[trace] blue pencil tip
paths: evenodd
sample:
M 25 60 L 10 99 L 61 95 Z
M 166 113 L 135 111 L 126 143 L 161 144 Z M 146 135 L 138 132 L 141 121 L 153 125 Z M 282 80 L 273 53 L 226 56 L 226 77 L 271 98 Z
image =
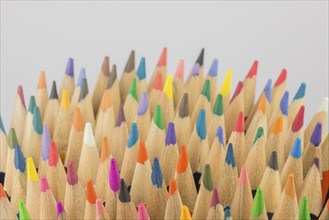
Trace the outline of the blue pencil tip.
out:
M 138 135 L 138 131 L 137 124 L 136 123 L 132 123 L 130 131 L 130 133 L 128 141 L 128 148 L 130 148 L 137 142 L 139 134 Z
M 204 140 L 206 137 L 207 132 L 206 123 L 206 117 L 205 113 L 206 114 L 204 109 L 201 109 L 199 113 L 198 118 L 196 124 L 196 129 L 197 133 L 201 140 Z
M 138 108 L 137 114 L 140 115 L 146 114 L 144 113 L 147 111 L 148 107 L 148 96 L 146 92 L 145 92 L 143 93 L 142 94 L 140 100 L 140 102 Z
M 225 160 L 227 164 L 231 165 L 233 168 L 236 167 L 236 163 L 234 153 L 233 147 L 232 143 L 229 143 L 226 156 Z
M 200 71 L 200 64 L 199 63 L 195 63 L 192 69 L 191 74 L 193 76 L 198 76 Z
M 304 97 L 305 96 L 306 88 L 306 83 L 303 82 L 300 86 L 294 98 L 294 100 L 300 99 Z
M 174 123 L 170 122 L 169 121 L 168 126 L 165 142 L 166 146 L 171 145 L 175 145 L 176 143 L 176 135 Z
M 162 187 L 163 179 L 162 171 L 161 170 L 159 161 L 157 157 L 155 157 L 153 162 L 152 173 L 151 177 L 153 185 L 156 185 L 158 189 Z
M 287 90 L 282 97 L 280 103 L 281 112 L 286 116 L 288 116 L 289 102 L 289 93 Z
M 310 141 L 314 146 L 319 146 L 321 142 L 322 138 L 322 123 L 318 122 L 320 123 L 317 123 L 315 127 L 311 136 Z
M 214 59 L 210 68 L 208 72 L 208 75 L 212 77 L 216 77 L 218 73 L 218 60 L 216 59 Z
M 0 116 L 0 128 L 2 131 L 2 132 L 6 134 L 6 133 L 3 123 L 1 115 Z
M 302 155 L 302 145 L 301 140 L 300 138 L 296 138 L 296 139 L 293 146 L 291 151 L 290 154 L 292 157 L 296 158 L 300 158 Z
M 266 84 L 264 90 L 265 95 L 268 102 L 271 103 L 272 87 L 272 81 L 273 80 L 269 79 Z
M 218 126 L 217 133 L 216 131 L 216 135 L 218 138 L 219 142 L 223 145 L 224 145 L 223 130 L 222 126 Z
M 45 125 L 44 127 L 43 125 L 42 141 L 42 160 L 44 161 L 48 160 L 49 154 L 50 145 L 51 139 L 49 131 L 47 126 Z
M 141 80 L 142 80 L 146 78 L 146 64 L 145 59 L 146 58 L 142 57 L 139 65 L 137 71 L 137 75 L 140 81 Z
M 81 68 L 79 76 L 77 83 L 76 87 L 77 85 L 77 87 L 81 87 L 84 79 L 86 78 L 86 72 L 85 68 Z
M 73 58 L 69 58 L 67 62 L 66 70 L 65 73 L 71 77 L 74 77 L 74 62 Z
M 30 98 L 29 107 L 28 111 L 32 114 L 33 114 L 34 108 L 36 105 L 35 96 L 31 96 Z
M 19 146 L 17 145 L 15 145 L 15 151 L 14 158 L 15 168 L 20 170 L 21 173 L 24 173 L 26 169 L 26 164 L 25 159 L 23 155 Z

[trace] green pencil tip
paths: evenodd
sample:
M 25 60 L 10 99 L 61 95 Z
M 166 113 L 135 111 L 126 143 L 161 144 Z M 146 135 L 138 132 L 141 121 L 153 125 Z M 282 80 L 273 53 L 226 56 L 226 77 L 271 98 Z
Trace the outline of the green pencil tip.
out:
M 130 86 L 129 93 L 130 94 L 131 94 L 133 98 L 137 101 L 138 101 L 137 92 L 137 83 L 136 78 L 133 78 L 133 79 Z
M 209 102 L 210 100 L 210 80 L 206 80 L 203 87 L 201 94 L 205 96 L 208 100 Z
M 24 201 L 20 200 L 19 203 L 19 219 L 22 220 L 31 220 L 31 218 L 29 214 L 25 205 Z
M 258 187 L 256 193 L 254 200 L 254 204 L 252 210 L 252 216 L 253 218 L 257 218 L 263 213 L 264 209 L 264 202 L 263 195 L 262 191 L 260 187 Z
M 261 127 L 259 127 L 256 134 L 253 144 L 255 144 L 258 139 L 264 135 L 264 129 Z
M 213 109 L 213 114 L 220 116 L 223 114 L 223 96 L 220 94 L 218 94 L 216 98 L 216 99 Z
M 14 149 L 16 144 L 17 146 L 18 144 L 18 142 L 15 130 L 14 128 L 11 128 L 9 132 L 9 137 L 8 135 L 9 143 L 9 147 L 12 149 Z
M 203 184 L 206 189 L 210 191 L 214 190 L 213 189 L 213 181 L 211 173 L 211 169 L 209 164 L 206 164 L 205 167 L 203 175 Z
M 159 128 L 162 130 L 164 129 L 164 122 L 163 120 L 161 106 L 159 105 L 157 105 L 155 110 L 154 117 L 154 122 L 157 126 Z
M 299 219 L 302 220 L 309 220 L 311 219 L 310 214 L 309 208 L 308 201 L 307 197 L 303 197 L 299 208 Z

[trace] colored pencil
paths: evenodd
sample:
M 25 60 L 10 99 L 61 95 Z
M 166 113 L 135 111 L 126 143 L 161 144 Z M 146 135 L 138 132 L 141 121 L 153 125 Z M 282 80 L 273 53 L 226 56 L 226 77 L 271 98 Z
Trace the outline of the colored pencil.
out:
M 167 49 L 165 46 L 162 50 L 161 54 L 158 61 L 157 65 L 151 77 L 148 90 L 149 92 L 151 91 L 151 87 L 156 79 L 156 75 L 159 73 L 161 73 L 161 78 L 164 79 L 166 78 L 167 70 Z
M 92 100 L 93 110 L 95 114 L 98 110 L 103 94 L 107 87 L 108 81 L 109 83 L 110 73 L 110 64 L 109 57 L 107 56 L 105 56 L 103 60 L 102 66 L 100 71 L 95 85 L 92 94 Z
M 131 197 L 123 179 L 121 179 L 120 184 L 120 190 L 118 199 L 117 203 L 116 218 L 119 219 L 137 219 L 137 212 L 134 204 L 131 200 Z
M 68 220 L 69 218 L 61 202 L 58 202 L 57 205 L 57 210 L 56 208 L 57 214 L 56 212 L 57 216 L 57 220 Z
M 162 158 L 161 157 L 161 153 L 162 153 L 165 146 L 165 133 L 163 117 L 162 112 L 160 105 L 155 106 L 155 112 L 153 118 L 145 144 L 146 145 L 150 160 L 153 161 L 154 157 Z
M 115 126 L 112 133 L 112 137 L 110 139 L 110 146 L 113 146 L 111 151 L 114 158 L 116 158 L 118 165 L 120 171 L 121 169 L 125 153 L 125 149 L 127 145 L 128 139 L 128 130 L 126 121 L 124 108 L 121 105 L 119 111 L 116 121 Z
M 253 197 L 251 191 L 251 187 L 248 175 L 247 167 L 245 165 L 243 166 L 242 166 L 239 179 L 231 205 L 232 211 L 232 215 L 233 219 L 247 219 L 251 216 L 253 207 Z
M 322 152 L 319 146 L 321 144 L 322 138 L 322 125 L 319 121 L 315 127 L 309 142 L 305 147 L 304 151 L 303 152 L 303 175 L 305 179 L 307 173 L 309 169 L 312 165 L 313 160 L 316 156 L 319 160 L 319 167 L 320 177 L 322 177 L 322 169 L 321 165 L 322 161 Z
M 233 219 L 231 214 L 230 207 L 229 205 L 228 205 L 224 207 L 224 220 L 232 220 Z
M 169 184 L 170 180 L 174 177 L 175 171 L 179 157 L 179 151 L 177 146 L 176 137 L 175 124 L 171 122 L 168 125 L 167 133 L 166 135 L 165 144 L 166 144 L 161 157 L 160 159 L 161 165 L 163 169 L 162 170 L 165 186 L 169 186 Z
M 97 174 L 95 189 L 99 199 L 105 201 L 106 199 L 107 190 L 109 190 L 108 186 L 109 170 L 111 158 L 110 152 L 110 148 L 108 143 L 108 139 L 104 136 L 101 152 Z
M 224 112 L 227 111 L 228 105 L 229 105 L 231 89 L 232 79 L 232 69 L 228 69 L 227 71 L 224 79 L 220 89 L 219 92 L 223 97 L 223 106 Z
M 69 138 L 68 143 L 64 165 L 67 167 L 70 160 L 71 161 L 76 165 L 74 166 L 78 167 L 79 166 L 79 162 L 83 143 L 84 131 L 84 122 L 81 113 L 80 108 L 76 107 L 74 110 L 73 120 L 73 124 L 72 124 Z
M 277 107 L 277 109 L 275 112 L 271 113 L 270 119 L 269 120 L 268 129 L 271 129 L 274 125 L 277 119 L 277 117 L 282 117 L 282 128 L 285 133 L 288 129 L 288 120 L 289 102 L 289 92 L 287 91 L 285 91 L 281 99 L 278 107 L 272 105 L 270 106 Z
M 168 123 L 174 120 L 175 114 L 174 106 L 173 93 L 173 84 L 172 75 L 167 75 L 167 77 L 164 85 L 162 94 L 160 97 L 160 104 L 164 114 L 164 119 L 165 127 L 167 130 L 167 127 Z
M 213 106 L 212 116 L 211 117 L 209 122 L 208 120 L 207 130 L 209 131 L 208 134 L 208 138 L 210 146 L 212 145 L 216 136 L 217 129 L 220 125 L 222 128 L 224 137 L 223 142 L 224 143 L 226 143 L 225 124 L 224 114 L 223 109 L 223 98 L 221 94 L 218 94 L 216 98 L 215 102 Z
M 165 79 L 162 78 L 161 72 L 157 72 L 155 79 L 153 83 L 151 91 L 149 93 L 149 103 L 150 107 L 149 107 L 152 117 L 154 114 L 155 108 L 159 103 L 159 97 L 161 97 Z
M 62 95 L 60 106 L 59 110 L 58 111 L 56 122 L 56 126 L 54 132 L 53 139 L 56 143 L 58 147 L 58 150 L 60 154 L 64 154 L 66 152 L 70 134 L 71 124 L 73 120 L 73 110 L 70 106 L 70 100 L 68 90 L 64 89 Z M 65 123 L 62 122 L 67 122 Z
M 68 92 L 68 97 L 71 98 L 73 94 L 75 86 L 74 79 L 74 62 L 73 58 L 69 58 L 67 62 L 67 64 L 64 76 L 62 80 L 60 91 L 60 94 L 63 95 L 63 90 L 67 90 Z
M 124 109 L 127 126 L 129 128 L 128 131 L 129 131 L 131 124 L 134 120 L 138 109 L 138 95 L 137 86 L 137 82 L 136 78 L 133 78 L 131 82 L 131 84 L 129 88 L 128 94 L 124 103 Z
M 145 92 L 141 94 L 141 96 L 137 112 L 135 119 L 135 121 L 137 125 L 139 133 L 139 136 L 141 140 L 146 141 L 150 126 L 151 122 L 151 116 L 149 108 L 149 101 L 147 93 L 146 94 Z
M 55 198 L 51 190 L 50 189 L 47 179 L 45 176 L 41 176 L 40 179 L 41 195 L 40 198 L 40 219 L 57 219 L 56 206 L 57 206 Z
M 219 177 L 220 174 L 225 160 L 226 150 L 226 145 L 224 141 L 224 134 L 223 130 L 221 126 L 219 126 L 217 130 L 216 137 L 211 147 L 211 149 L 208 155 L 207 164 L 208 162 L 211 168 L 213 180 L 214 185 L 217 186 L 218 185 Z
M 151 187 L 151 176 L 152 170 L 147 151 L 144 142 L 140 141 L 140 143 L 138 151 L 138 158 L 136 164 L 130 192 L 133 201 L 136 207 L 139 203 L 144 203 L 148 201 L 149 195 L 149 190 Z
M 266 215 L 266 210 L 264 202 L 263 194 L 261 189 L 262 188 L 258 187 L 256 192 L 253 206 L 251 214 L 251 218 L 254 219 L 262 219 L 267 220 L 268 218 L 267 213 Z
M 300 190 L 298 194 L 298 198 L 308 197 L 309 201 L 310 211 L 312 219 L 317 218 L 319 215 L 322 209 L 322 197 L 321 184 L 321 180 L 319 166 L 320 166 L 319 162 L 319 158 L 315 157 L 313 161 L 313 165 L 308 169 L 308 172 L 304 180 Z M 301 203 L 301 199 L 299 201 L 299 203 Z
M 96 199 L 96 220 L 110 220 L 110 218 L 102 202 L 102 200 L 98 199 Z
M 138 220 L 150 220 L 147 210 L 144 204 L 142 203 L 141 202 L 138 206 Z
M 138 96 L 140 97 L 142 93 L 147 93 L 148 89 L 148 86 L 146 76 L 146 61 L 145 57 L 142 57 L 140 61 L 139 65 L 136 72 L 138 81 L 137 82 L 137 86 Z
M 138 147 L 140 144 L 139 130 L 137 125 L 136 123 L 132 123 L 128 140 L 128 142 L 124 155 L 121 171 L 121 177 L 125 180 L 127 187 L 131 186 L 132 180 L 134 175 L 135 167 L 137 161 L 138 153 Z
M 219 195 L 221 195 L 221 204 L 227 206 L 225 205 L 231 204 L 235 192 L 237 181 L 238 183 L 238 173 L 236 165 L 236 162 L 234 154 L 233 146 L 230 142 L 228 145 L 225 161 L 221 172 L 220 175 L 218 183 L 217 188 L 219 191 Z
M 256 87 L 257 74 L 258 66 L 258 62 L 259 61 L 255 60 L 252 65 L 243 82 L 244 86 L 244 109 L 245 117 L 247 118 L 249 115 L 252 109 L 254 102 Z
M 64 205 L 66 211 L 70 219 L 83 219 L 84 215 L 85 205 L 85 193 L 82 185 L 78 177 L 75 166 L 73 162 L 69 161 L 67 167 L 67 172 L 66 187 Z
M 288 126 L 290 126 L 294 120 L 300 108 L 300 107 L 305 105 L 305 99 L 306 87 L 306 83 L 303 82 L 298 89 L 292 101 L 289 106 L 288 122 Z
M 276 81 L 272 89 L 272 99 L 271 97 L 272 102 L 271 106 L 273 106 L 270 110 L 272 116 L 274 112 L 277 111 L 277 107 L 278 109 L 280 105 L 280 101 L 284 93 L 285 93 L 286 87 L 287 70 L 284 68 L 283 68 Z
M 192 220 L 191 215 L 191 214 L 188 207 L 184 205 L 181 207 L 181 209 L 180 220 Z
M 188 158 L 186 147 L 185 145 L 182 145 L 180 152 L 180 154 L 175 174 L 175 178 L 177 182 L 178 189 L 180 189 L 180 193 L 182 201 L 183 205 L 184 204 L 192 210 L 194 207 L 197 195 L 196 187 L 195 186 L 192 172 Z
M 298 215 L 298 219 L 311 220 L 310 212 L 309 208 L 308 199 L 307 197 L 303 197 L 300 203 L 299 208 Z
M 27 179 L 26 200 L 26 207 L 29 212 L 31 217 L 34 219 L 39 219 L 40 215 L 40 184 L 39 177 L 37 172 L 32 158 L 28 157 L 26 160 L 27 170 Z
M 269 160 L 263 176 L 259 186 L 262 189 L 264 202 L 269 219 L 271 219 L 279 203 L 280 198 L 282 191 L 281 181 L 280 177 L 280 173 L 278 167 L 278 159 L 277 152 L 273 151 Z
M 5 175 L 7 160 L 8 145 L 9 147 L 6 132 L 2 121 L 1 114 L 0 116 L 0 155 L 1 153 L 0 157 L 1 161 L 0 162 L 0 183 L 3 184 L 4 184 Z
M 325 136 L 325 132 L 327 128 L 328 114 L 328 104 L 329 100 L 328 97 L 325 97 L 321 103 L 318 109 L 318 110 L 313 116 L 311 120 L 305 129 L 304 134 L 304 143 L 309 143 L 309 141 L 312 135 L 314 129 L 317 123 L 321 123 L 323 128 L 321 136 L 323 137 Z
M 275 211 L 272 219 L 274 220 L 279 219 L 293 219 L 297 218 L 298 212 L 298 206 L 296 192 L 295 183 L 293 174 L 289 174 L 289 175 L 286 179 L 285 185 L 279 201 L 279 203 Z
M 16 210 L 18 210 L 18 204 L 19 200 L 21 200 L 25 201 L 26 197 L 27 176 L 26 173 L 26 162 L 23 154 L 21 150 L 19 145 L 15 145 L 15 149 L 14 162 L 15 168 L 13 171 L 13 182 L 11 198 L 11 203 L 15 209 Z
M 256 134 L 253 145 L 250 150 L 246 160 L 245 164 L 249 172 L 251 189 L 255 192 L 261 181 L 261 180 L 266 168 L 266 154 L 265 149 L 266 137 L 264 133 L 264 129 L 261 127 L 259 127 Z
M 41 71 L 39 78 L 38 84 L 37 86 L 37 90 L 35 96 L 36 104 L 40 109 L 40 113 L 42 120 L 44 117 L 44 116 L 48 100 L 48 96 L 46 80 L 46 76 L 44 71 Z
M 43 127 L 42 138 L 41 157 L 39 161 L 38 172 L 39 176 L 45 176 L 47 173 L 48 162 L 49 156 L 49 152 L 50 148 L 51 138 L 48 127 L 45 124 Z
M 91 179 L 87 181 L 86 188 L 86 200 L 85 207 L 84 218 L 82 219 L 93 219 L 95 218 L 96 208 L 96 198 L 97 198 L 93 183 L 93 182 Z
M 51 92 L 48 100 L 44 115 L 43 120 L 43 124 L 48 126 L 49 132 L 52 136 L 54 135 L 54 131 L 56 126 L 56 121 L 59 108 L 60 104 L 58 99 L 58 95 L 57 90 L 56 81 L 53 81 L 52 84 Z
M 294 179 L 296 191 L 298 193 L 302 185 L 303 180 L 303 176 L 302 155 L 302 142 L 300 138 L 296 138 L 296 139 L 292 148 L 289 156 L 281 172 L 281 183 L 283 187 L 285 183 L 290 174 L 294 174 Z
M 99 156 L 94 137 L 91 124 L 86 122 L 85 127 L 83 144 L 82 148 L 80 158 L 78 169 L 78 173 L 79 179 L 80 179 L 83 186 L 85 187 L 87 182 L 91 179 L 93 182 L 96 181 L 98 166 Z
M 136 77 L 135 66 L 135 52 L 133 49 L 130 54 L 127 62 L 123 72 L 119 81 L 120 95 L 121 103 L 124 103 L 128 93 L 129 89 L 129 88 L 134 77 Z
M 84 80 L 85 78 L 86 80 L 86 69 L 82 67 L 80 70 L 79 76 L 75 87 L 74 92 L 71 98 L 71 108 L 74 109 L 76 108 L 78 104 L 81 91 L 81 87 Z
M 322 152 L 322 158 L 323 160 L 321 164 L 322 166 L 321 171 L 322 169 L 322 179 L 321 183 L 322 193 L 322 203 L 324 206 L 326 202 L 326 198 L 329 198 L 328 196 L 329 188 L 329 147 L 329 135 L 328 133 L 325 139 L 320 146 L 320 148 Z
M 30 139 L 29 139 L 33 129 L 33 115 L 34 109 L 36 106 L 35 100 L 35 96 L 30 96 L 29 105 L 28 111 L 27 111 L 24 125 L 24 133 L 22 141 L 22 147 L 21 145 L 22 151 L 25 155 L 27 152 L 28 147 Z
M 108 140 L 111 140 L 113 131 L 115 126 L 115 122 L 114 109 L 112 103 L 112 97 L 109 90 L 105 90 L 102 96 L 102 98 L 98 111 L 95 130 L 95 138 L 99 153 L 101 152 L 101 148 L 103 139 L 103 137 L 107 137 Z
M 17 90 L 17 94 L 11 119 L 10 128 L 14 128 L 17 133 L 17 138 L 19 143 L 22 144 L 23 140 L 23 137 L 25 129 L 24 125 L 27 112 L 27 111 L 24 98 L 23 87 L 20 85 L 19 85 Z
M 19 203 L 19 219 L 24 220 L 31 220 L 31 218 L 26 208 L 24 201 L 20 200 Z
M 192 126 L 188 108 L 189 104 L 188 105 L 189 100 L 188 95 L 187 93 L 184 93 L 178 108 L 177 107 L 177 112 L 176 117 L 174 123 L 176 127 L 177 144 L 180 151 L 182 144 L 187 145 L 192 131 Z
M 88 79 L 84 78 L 81 86 L 81 90 L 78 102 L 78 106 L 85 121 L 85 122 L 89 122 L 92 126 L 93 130 L 95 129 L 95 117 L 93 108 L 92 103 L 92 98 L 89 92 L 87 80 Z
M 116 219 L 117 211 L 117 204 L 118 196 L 120 188 L 120 175 L 117 163 L 115 159 L 116 158 L 112 158 L 110 164 L 109 176 L 108 181 L 108 186 L 106 192 L 106 205 L 105 207 L 108 213 L 109 213 L 110 219 Z
M 215 186 L 212 193 L 212 197 L 210 205 L 209 212 L 208 210 L 207 220 L 217 220 L 224 219 L 224 212 L 223 207 L 220 203 L 219 197 L 218 196 L 218 192 Z
M 14 209 L 10 203 L 7 196 L 5 191 L 1 183 L 0 184 L 0 218 L 3 219 L 13 220 L 17 220 L 17 217 Z
M 235 156 L 237 163 L 237 168 L 239 172 L 246 159 L 248 154 L 248 149 L 245 142 L 244 125 L 244 116 L 243 112 L 240 112 L 238 117 L 236 120 L 234 128 L 232 132 L 228 141 L 229 144 L 230 142 L 233 146 L 234 150 L 236 156 Z
M 174 106 L 178 106 L 184 92 L 184 60 L 182 59 L 180 59 L 176 70 L 173 82 L 174 100 Z
M 149 189 L 149 195 L 147 198 L 146 203 L 148 208 L 148 212 L 151 219 L 164 219 L 167 197 L 167 192 L 168 194 L 166 187 L 163 177 L 162 172 L 162 168 L 161 170 L 159 159 L 155 157 L 153 163 L 152 169 L 151 180 L 152 185 Z M 146 189 L 144 192 L 145 193 Z
M 18 145 L 19 145 L 17 138 L 16 133 L 14 128 L 11 128 L 9 132 L 8 139 L 8 144 L 9 148 L 7 153 L 7 157 L 6 172 L 4 183 L 4 189 L 7 193 L 10 197 L 12 193 L 13 182 L 14 164 L 15 146 Z
M 210 84 L 210 98 L 211 106 L 213 106 L 216 98 L 217 89 L 217 85 L 218 77 L 217 79 L 218 71 L 218 59 L 213 59 L 212 63 L 208 71 L 208 73 L 206 77 L 206 80 L 209 80 Z
M 176 180 L 175 179 L 171 179 L 170 181 L 169 188 L 168 198 L 166 202 L 166 207 L 165 212 L 164 219 L 169 219 L 173 220 L 181 218 L 180 217 L 180 212 L 182 204 L 182 202 Z
M 200 65 L 199 63 L 195 63 L 192 69 L 188 80 L 185 85 L 185 88 L 184 93 L 187 93 L 189 97 L 190 100 L 198 100 L 199 96 L 200 92 L 201 94 L 202 85 L 202 81 L 204 81 L 200 79 Z M 187 104 L 189 104 L 189 112 L 191 116 L 194 110 L 195 102 L 193 101 L 192 103 L 191 101 Z
M 115 99 L 112 99 L 113 106 L 114 110 L 114 115 L 117 115 L 119 110 L 119 108 L 121 104 L 121 98 L 120 93 L 119 82 L 117 79 L 117 68 L 115 64 L 114 64 L 111 69 L 111 71 L 109 81 L 107 86 L 107 90 L 109 90 L 112 97 L 115 97 Z

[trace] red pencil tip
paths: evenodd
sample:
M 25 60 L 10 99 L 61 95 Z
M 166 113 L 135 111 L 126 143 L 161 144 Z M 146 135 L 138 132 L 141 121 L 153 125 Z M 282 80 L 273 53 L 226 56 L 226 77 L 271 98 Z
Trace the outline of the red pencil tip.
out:
M 274 87 L 276 87 L 280 85 L 284 82 L 286 81 L 287 72 L 285 68 L 283 69 L 282 70 L 275 84 L 274 83 Z
M 304 113 L 305 107 L 303 106 L 305 105 L 301 106 L 292 124 L 292 131 L 295 132 L 299 131 L 302 127 L 304 123 Z
M 175 78 L 182 80 L 184 80 L 184 61 L 182 58 L 179 62 L 175 75 Z
M 244 116 L 243 112 L 240 112 L 237 119 L 235 123 L 234 131 L 236 132 L 240 132 L 240 133 L 244 132 Z
M 251 78 L 257 74 L 258 65 L 258 61 L 256 60 L 255 60 L 246 77 L 247 78 Z
M 48 165 L 51 166 L 56 166 L 58 162 L 59 156 L 56 145 L 57 144 L 53 141 L 51 141 L 50 146 L 49 156 L 48 161 Z
M 232 103 L 235 98 L 239 95 L 243 87 L 243 82 L 241 81 L 239 81 L 236 88 L 234 93 L 231 99 L 230 103 Z
M 153 84 L 153 89 L 162 91 L 163 83 L 162 75 L 160 71 L 158 71 L 155 77 Z
M 157 66 L 158 67 L 166 66 L 167 64 L 167 49 L 168 48 L 164 47 L 160 56 Z

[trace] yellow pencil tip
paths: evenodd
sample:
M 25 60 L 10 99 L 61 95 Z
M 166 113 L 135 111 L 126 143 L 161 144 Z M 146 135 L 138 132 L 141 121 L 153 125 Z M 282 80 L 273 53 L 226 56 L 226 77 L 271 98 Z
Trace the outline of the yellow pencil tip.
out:
M 231 87 L 232 77 L 232 69 L 228 69 L 228 70 L 224 79 L 222 86 L 220 90 L 220 94 L 223 94 L 221 95 L 225 96 L 230 94 Z
M 26 160 L 27 164 L 27 176 L 28 180 L 37 181 L 39 181 L 39 177 L 36 171 L 36 169 L 32 158 L 30 157 L 29 156 Z
M 65 109 L 69 109 L 70 108 L 70 104 L 69 93 L 67 89 L 65 89 L 62 91 L 61 102 L 61 107 Z
M 187 206 L 183 205 L 181 208 L 181 211 L 180 220 L 190 220 L 192 219 L 191 216 L 190 212 Z
M 172 75 L 167 75 L 167 78 L 164 86 L 163 91 L 167 96 L 169 100 L 173 100 L 173 94 L 172 79 Z

